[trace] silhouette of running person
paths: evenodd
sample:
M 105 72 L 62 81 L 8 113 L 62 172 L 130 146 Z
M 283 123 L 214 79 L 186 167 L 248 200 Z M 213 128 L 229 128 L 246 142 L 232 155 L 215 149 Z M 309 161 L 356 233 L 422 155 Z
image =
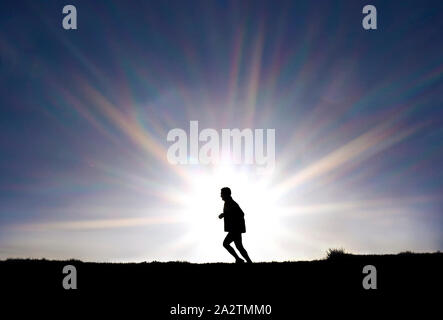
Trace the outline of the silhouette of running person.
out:
M 244 214 L 242 210 L 236 202 L 232 199 L 231 195 L 231 191 L 229 187 L 225 187 L 221 189 L 221 199 L 225 202 L 224 206 L 223 213 L 219 215 L 220 219 L 224 218 L 224 231 L 228 233 L 226 237 L 223 242 L 223 245 L 232 256 L 236 259 L 236 263 L 244 263 L 245 261 L 239 257 L 233 247 L 231 247 L 230 243 L 233 242 L 240 253 L 248 263 L 253 263 L 249 257 L 247 252 L 243 246 L 242 241 L 242 233 L 246 232 L 245 222 L 244 218 Z

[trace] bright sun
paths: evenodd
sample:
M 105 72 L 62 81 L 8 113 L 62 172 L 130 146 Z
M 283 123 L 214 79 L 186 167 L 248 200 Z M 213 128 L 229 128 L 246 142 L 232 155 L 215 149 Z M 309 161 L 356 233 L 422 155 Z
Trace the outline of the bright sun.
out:
M 232 166 L 221 166 L 209 172 L 205 171 L 194 172 L 187 191 L 183 194 L 184 214 L 188 232 L 185 238 L 181 240 L 182 245 L 190 245 L 196 262 L 223 261 L 228 261 L 232 260 L 229 255 L 222 246 L 222 241 L 226 234 L 223 230 L 223 221 L 217 218 L 223 210 L 223 202 L 220 197 L 220 189 L 226 186 L 231 188 L 233 198 L 240 206 L 245 213 L 246 226 L 247 232 L 243 237 L 245 248 L 250 251 L 250 255 L 257 260 L 264 260 L 270 256 L 278 258 L 278 247 L 277 242 L 283 229 L 281 225 L 282 211 L 275 196 L 269 188 L 270 182 L 266 176 L 260 176 L 239 170 Z

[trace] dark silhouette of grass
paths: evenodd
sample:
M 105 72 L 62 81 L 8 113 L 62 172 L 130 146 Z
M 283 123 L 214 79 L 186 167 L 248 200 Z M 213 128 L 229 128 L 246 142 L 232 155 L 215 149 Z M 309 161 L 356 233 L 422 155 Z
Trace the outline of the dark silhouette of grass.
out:
M 373 255 L 356 255 L 348 253 L 341 249 L 329 249 L 324 259 L 311 261 L 267 262 L 241 265 L 222 263 L 195 264 L 184 261 L 166 262 L 118 263 L 100 263 L 71 260 L 62 261 L 41 259 L 10 259 L 0 262 L 0 284 L 3 292 L 23 294 L 31 294 L 33 298 L 57 295 L 80 298 L 87 297 L 84 301 L 108 301 L 114 299 L 133 302 L 143 300 L 143 304 L 149 308 L 151 314 L 161 315 L 155 319 L 167 318 L 169 307 L 178 304 L 208 305 L 219 304 L 271 304 L 273 308 L 273 319 L 287 318 L 295 304 L 317 301 L 335 301 L 340 303 L 349 302 L 353 299 L 370 300 L 373 305 L 378 305 L 400 295 L 414 296 L 438 291 L 442 289 L 443 252 L 421 253 L 403 252 L 399 254 Z M 65 276 L 62 272 L 63 267 L 68 264 L 76 267 L 78 290 L 63 290 L 62 281 Z M 377 271 L 377 290 L 365 290 L 361 284 L 365 276 L 362 272 L 364 265 L 374 265 Z
M 328 249 L 326 256 L 327 256 L 327 259 L 332 259 L 343 258 L 346 254 L 345 250 L 342 248 L 338 248 L 340 249 Z

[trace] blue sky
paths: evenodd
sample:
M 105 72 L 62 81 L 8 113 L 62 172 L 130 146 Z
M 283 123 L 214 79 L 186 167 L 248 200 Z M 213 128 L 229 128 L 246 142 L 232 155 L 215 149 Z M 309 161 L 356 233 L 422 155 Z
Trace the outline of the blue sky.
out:
M 253 260 L 310 259 L 322 257 L 329 247 L 342 247 L 357 253 L 442 250 L 443 246 L 442 219 L 443 101 L 442 1 L 137 1 L 70 1 L 78 11 L 78 30 L 62 29 L 62 9 L 66 1 L 5 1 L 0 4 L 0 133 L 0 258 L 19 257 L 74 258 L 105 261 L 158 260 L 223 261 L 229 258 L 220 245 L 224 235 L 221 222 L 216 218 L 223 205 L 218 190 L 228 184 L 246 215 L 245 243 Z M 267 176 L 259 176 L 248 166 L 174 166 L 166 161 L 167 132 L 174 128 L 188 129 L 190 120 L 198 120 L 201 128 L 274 128 L 276 133 L 276 170 Z M 362 7 L 368 3 L 377 6 L 378 29 L 369 31 L 362 29 Z

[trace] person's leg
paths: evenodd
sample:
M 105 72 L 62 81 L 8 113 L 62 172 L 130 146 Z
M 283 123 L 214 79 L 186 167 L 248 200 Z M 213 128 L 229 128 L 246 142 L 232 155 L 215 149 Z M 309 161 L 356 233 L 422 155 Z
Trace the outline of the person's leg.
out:
M 244 247 L 243 248 L 241 233 L 236 237 L 236 238 L 234 241 L 236 247 L 240 253 L 245 259 L 248 263 L 252 263 L 251 259 L 250 259 L 248 254 Z
M 233 240 L 234 242 L 233 235 L 229 232 L 223 242 L 223 245 L 226 249 L 236 260 L 236 262 L 244 262 L 237 254 L 234 249 L 230 245 L 230 244 Z

